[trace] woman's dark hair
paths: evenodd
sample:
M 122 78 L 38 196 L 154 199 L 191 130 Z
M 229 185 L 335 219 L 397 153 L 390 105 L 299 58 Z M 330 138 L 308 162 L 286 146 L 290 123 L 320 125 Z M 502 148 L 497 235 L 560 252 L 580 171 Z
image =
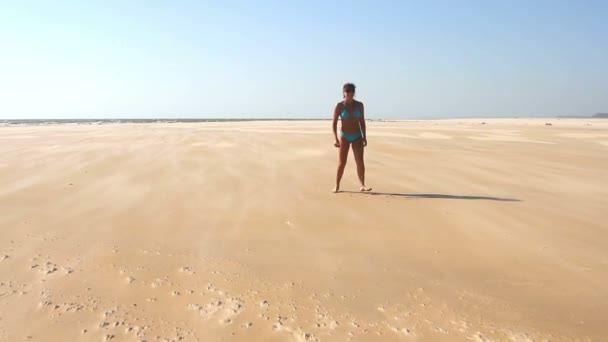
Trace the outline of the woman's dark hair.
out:
M 351 83 L 345 83 L 343 86 L 343 91 L 346 92 L 355 92 L 355 84 Z

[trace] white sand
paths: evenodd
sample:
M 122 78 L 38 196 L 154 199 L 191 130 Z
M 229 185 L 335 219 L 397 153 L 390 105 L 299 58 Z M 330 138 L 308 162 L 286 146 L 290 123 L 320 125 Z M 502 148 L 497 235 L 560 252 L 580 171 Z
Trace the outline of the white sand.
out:
M 608 297 L 608 120 L 482 119 L 472 120 L 369 122 L 369 146 L 366 151 L 368 183 L 378 194 L 332 193 L 336 158 L 329 122 L 260 122 L 238 123 L 78 125 L 0 127 L 0 341 L 157 341 L 218 341 L 223 340 L 258 341 L 452 341 L 603 340 L 607 337 Z M 357 190 L 354 162 L 351 154 L 342 189 Z

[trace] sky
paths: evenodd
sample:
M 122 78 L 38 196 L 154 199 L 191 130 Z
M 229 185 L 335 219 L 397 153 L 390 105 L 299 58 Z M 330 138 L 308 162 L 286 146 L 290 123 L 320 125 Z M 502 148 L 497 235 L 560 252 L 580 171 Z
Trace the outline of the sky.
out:
M 27 118 L 330 118 L 335 104 L 342 99 L 342 83 L 353 82 L 357 85 L 357 99 L 365 103 L 366 118 L 416 118 L 590 115 L 608 110 L 608 1 L 511 0 L 507 1 L 390 1 L 274 1 L 117 1 L 113 0 L 57 1 L 0 0 L 0 118 L 22 119 Z

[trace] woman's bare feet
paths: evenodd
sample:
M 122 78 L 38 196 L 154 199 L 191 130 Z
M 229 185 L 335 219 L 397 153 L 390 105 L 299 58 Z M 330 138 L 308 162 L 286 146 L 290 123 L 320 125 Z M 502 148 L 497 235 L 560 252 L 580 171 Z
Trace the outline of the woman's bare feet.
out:
M 333 193 L 338 193 L 340 191 L 338 186 L 336 186 L 333 190 L 332 189 Z
M 372 188 L 370 187 L 361 186 L 360 189 L 361 192 L 368 192 L 372 190 Z

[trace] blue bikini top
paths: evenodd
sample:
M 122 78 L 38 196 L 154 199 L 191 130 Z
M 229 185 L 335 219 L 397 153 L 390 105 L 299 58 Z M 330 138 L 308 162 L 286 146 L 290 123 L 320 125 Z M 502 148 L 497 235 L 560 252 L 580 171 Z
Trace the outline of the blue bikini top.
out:
M 340 115 L 342 119 L 348 119 L 350 116 L 345 104 L 343 104 L 343 108 L 341 113 Z M 359 108 L 356 108 L 354 113 L 354 117 L 356 118 L 360 118 L 361 116 L 361 112 Z

